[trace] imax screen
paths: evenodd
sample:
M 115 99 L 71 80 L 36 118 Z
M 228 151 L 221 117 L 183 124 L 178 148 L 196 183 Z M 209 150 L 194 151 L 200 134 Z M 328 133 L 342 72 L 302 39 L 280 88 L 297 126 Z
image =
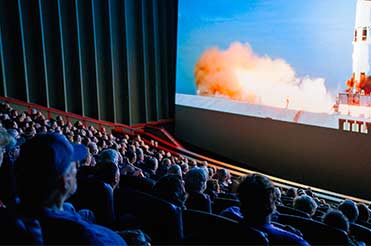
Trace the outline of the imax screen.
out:
M 371 121 L 371 80 L 368 76 L 369 72 L 370 13 L 371 1 L 363 0 L 300 0 L 296 1 L 288 0 L 179 0 L 178 27 L 176 104 L 186 106 L 256 117 L 261 117 L 333 128 L 351 127 L 353 121 L 367 123 Z M 339 126 L 339 120 L 350 122 L 349 126 Z M 356 129 L 367 131 L 362 125 Z

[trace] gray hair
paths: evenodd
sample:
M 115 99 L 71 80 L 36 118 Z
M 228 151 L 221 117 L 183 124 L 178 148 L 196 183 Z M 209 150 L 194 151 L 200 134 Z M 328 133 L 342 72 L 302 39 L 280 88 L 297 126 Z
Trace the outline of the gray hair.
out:
M 109 161 L 115 163 L 117 166 L 120 158 L 119 154 L 116 150 L 112 149 L 104 149 L 99 155 L 99 157 L 98 162 L 102 162 Z
M 302 211 L 307 213 L 311 216 L 314 215 L 315 212 L 317 208 L 317 205 L 313 198 L 307 195 L 303 195 L 296 197 L 293 202 L 293 206 L 294 208 Z
M 186 190 L 188 193 L 193 192 L 202 192 L 204 191 L 206 187 L 207 177 L 206 173 L 203 169 L 195 167 L 188 171 L 188 172 L 185 177 L 185 186 Z

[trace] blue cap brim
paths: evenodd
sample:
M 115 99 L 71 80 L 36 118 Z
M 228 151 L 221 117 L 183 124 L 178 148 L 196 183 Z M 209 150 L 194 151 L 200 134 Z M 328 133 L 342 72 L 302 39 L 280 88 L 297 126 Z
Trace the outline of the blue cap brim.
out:
M 72 160 L 73 161 L 79 161 L 84 160 L 87 156 L 88 152 L 86 146 L 85 146 L 81 144 L 72 144 L 73 149 Z

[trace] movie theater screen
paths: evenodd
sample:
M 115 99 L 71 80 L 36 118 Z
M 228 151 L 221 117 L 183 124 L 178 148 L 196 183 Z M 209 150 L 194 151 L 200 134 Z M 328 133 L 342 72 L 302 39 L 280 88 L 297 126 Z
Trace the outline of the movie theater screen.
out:
M 371 80 L 369 76 L 369 42 L 371 1 L 359 0 L 313 0 L 309 1 L 275 0 L 215 0 L 201 1 L 179 0 L 176 78 L 176 136 L 185 142 L 240 162 L 261 171 L 334 190 L 371 197 L 370 193 L 360 188 L 351 190 L 347 187 L 351 180 L 343 185 L 328 182 L 332 173 L 349 173 L 350 179 L 357 178 L 357 170 L 362 171 L 371 158 L 365 157 L 371 142 L 368 133 L 371 120 Z M 349 172 L 350 162 L 358 164 Z M 317 165 L 321 165 L 320 176 Z

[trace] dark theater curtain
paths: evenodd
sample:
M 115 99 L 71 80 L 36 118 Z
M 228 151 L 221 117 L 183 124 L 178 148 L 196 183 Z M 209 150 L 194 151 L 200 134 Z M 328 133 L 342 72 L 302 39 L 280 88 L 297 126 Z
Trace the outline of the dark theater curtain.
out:
M 172 118 L 174 114 L 176 46 L 178 0 L 0 0 L 0 95 L 18 99 L 102 120 L 128 124 L 133 124 Z

